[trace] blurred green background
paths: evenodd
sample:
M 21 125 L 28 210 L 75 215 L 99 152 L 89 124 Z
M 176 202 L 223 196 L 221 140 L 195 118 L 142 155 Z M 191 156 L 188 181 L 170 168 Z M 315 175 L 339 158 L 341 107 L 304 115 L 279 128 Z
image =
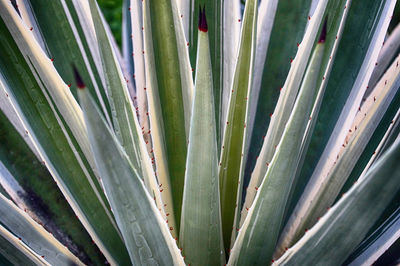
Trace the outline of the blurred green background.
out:
M 98 3 L 107 21 L 110 26 L 112 32 L 115 37 L 118 44 L 121 48 L 122 23 L 122 10 L 123 0 L 97 0 Z

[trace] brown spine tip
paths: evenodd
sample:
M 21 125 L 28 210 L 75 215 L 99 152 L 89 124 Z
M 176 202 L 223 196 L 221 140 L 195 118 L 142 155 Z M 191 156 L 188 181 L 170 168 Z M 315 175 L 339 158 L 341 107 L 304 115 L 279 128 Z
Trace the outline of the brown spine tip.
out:
M 84 89 L 86 87 L 78 71 L 74 65 L 73 66 L 73 70 L 75 79 L 77 86 L 77 88 L 82 89 Z
M 205 10 L 205 6 L 203 6 L 203 11 L 200 5 L 199 7 L 199 27 L 198 25 L 199 30 L 204 32 L 208 32 L 208 27 L 206 19 Z
M 327 31 L 327 18 L 326 18 L 321 32 L 320 35 L 318 43 L 325 43 Z

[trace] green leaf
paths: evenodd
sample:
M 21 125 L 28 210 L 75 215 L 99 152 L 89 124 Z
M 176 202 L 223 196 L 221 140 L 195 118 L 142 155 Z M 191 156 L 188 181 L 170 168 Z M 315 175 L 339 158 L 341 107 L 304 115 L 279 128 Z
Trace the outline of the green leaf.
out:
M 385 40 L 385 42 L 379 54 L 377 62 L 368 84 L 368 88 L 366 92 L 364 97 L 368 96 L 379 80 L 384 73 L 387 69 L 394 58 L 400 47 L 400 23 L 393 30 L 390 34 Z
M 107 125 L 105 121 L 86 88 L 79 91 L 79 97 L 84 113 L 88 131 L 88 134 L 95 160 L 98 167 L 103 184 L 118 225 L 129 253 L 131 261 L 134 265 L 154 264 L 169 265 L 183 265 L 183 260 L 175 243 L 170 234 L 166 224 L 151 197 L 137 173 L 132 166 L 122 147 L 117 140 L 115 135 Z
M 183 249 L 183 253 L 186 263 L 192 265 L 225 265 L 225 258 L 222 237 L 222 231 L 220 207 L 218 171 L 218 157 L 217 152 L 216 129 L 214 110 L 214 101 L 209 39 L 208 33 L 203 31 L 199 30 L 198 35 L 198 54 L 196 72 L 195 91 L 189 138 L 188 155 L 186 164 L 185 183 L 184 190 L 180 232 L 179 237 L 179 244 Z
M 0 13 L 2 18 L 0 25 L 1 38 L 0 43 L 1 47 L 0 66 L 1 76 L 2 92 L 12 103 L 28 130 L 28 136 L 32 138 L 40 155 L 39 160 L 46 166 L 75 213 L 109 262 L 119 261 L 123 262 L 129 258 L 119 234 L 113 216 L 109 210 L 107 202 L 100 186 L 70 129 L 60 115 L 58 107 L 50 95 L 49 89 L 54 89 L 53 93 L 59 93 L 68 99 L 60 97 L 65 104 L 77 105 L 73 112 L 67 114 L 71 120 L 80 119 L 78 114 L 82 114 L 73 97 L 69 93 L 67 85 L 62 82 L 51 65 L 51 61 L 45 57 L 36 43 L 32 41 L 32 36 L 29 30 L 23 25 L 14 9 L 8 1 L 1 1 Z M 5 24 L 6 20 L 13 34 L 23 34 L 26 42 L 17 38 L 24 46 L 21 52 L 18 48 Z M 41 75 L 37 74 L 38 69 L 32 65 L 34 58 L 28 57 L 28 63 L 25 59 L 26 53 L 35 58 L 36 62 L 42 64 Z M 80 140 L 88 143 L 86 132 L 81 132 Z M 45 86 L 42 78 L 46 78 L 49 83 L 55 83 L 59 86 Z M 77 131 L 84 130 L 82 118 L 82 128 L 76 126 Z M 86 151 L 91 154 L 90 148 Z
M 222 142 L 223 133 L 226 125 L 226 118 L 229 106 L 229 100 L 231 92 L 231 88 L 236 67 L 241 26 L 242 22 L 241 6 L 240 0 L 235 0 L 233 1 L 223 1 L 223 47 L 222 45 L 223 53 L 223 62 L 222 85 L 221 105 L 220 132 L 220 141 Z
M 319 31 L 322 30 L 322 26 L 323 18 L 327 8 L 328 0 L 324 1 L 320 1 L 314 14 L 310 19 L 310 23 L 305 33 L 295 58 L 292 63 L 290 70 L 280 95 L 273 114 L 271 114 L 271 121 L 260 153 L 250 180 L 243 209 L 248 208 L 252 205 L 257 192 L 258 187 L 260 186 L 272 160 L 277 146 L 280 140 L 294 105 L 307 65 Z M 241 220 L 243 222 L 247 212 L 244 212 L 244 216 Z
M 246 164 L 245 177 L 249 178 L 257 162 L 271 118 L 268 115 L 273 113 L 280 94 L 279 88 L 283 87 L 286 78 L 291 66 L 290 60 L 295 57 L 298 48 L 296 44 L 301 42 L 305 29 L 308 20 L 307 15 L 310 8 L 310 4 L 311 0 L 302 0 L 300 1 L 279 1 L 277 8 L 269 43 L 266 57 L 261 70 L 261 81 L 258 98 L 255 96 L 257 91 L 257 80 L 255 80 L 254 87 L 253 98 L 251 98 L 252 105 L 256 106 L 256 112 L 253 114 L 254 118 L 250 118 L 249 126 L 252 131 L 248 156 Z M 259 58 L 256 56 L 256 60 L 262 60 Z M 261 2 L 268 2 L 270 1 L 264 0 Z M 255 72 L 260 70 L 255 68 Z
M 187 39 L 189 47 L 190 62 L 192 66 L 196 66 L 196 60 L 198 56 L 198 40 L 197 29 L 199 18 L 199 7 L 205 8 L 207 16 L 208 31 L 210 46 L 211 64 L 213 80 L 213 85 L 215 118 L 218 126 L 221 118 L 221 103 L 223 71 L 223 43 L 222 39 L 223 25 L 223 20 L 222 16 L 223 12 L 223 0 L 197 0 L 195 1 L 180 1 L 183 2 L 188 2 L 187 7 L 190 12 L 188 12 L 188 34 Z M 222 131 L 218 130 L 217 133 L 217 142 L 220 143 Z
M 130 16 L 132 28 L 129 37 L 130 44 L 133 48 L 132 53 L 126 55 L 131 61 L 132 59 L 135 66 L 133 76 L 136 87 L 136 101 L 137 105 L 136 112 L 138 116 L 139 123 L 142 129 L 143 135 L 149 155 L 152 156 L 152 143 L 150 126 L 148 102 L 147 96 L 148 82 L 145 75 L 145 56 L 143 53 L 144 49 L 143 34 L 143 29 L 142 0 L 130 0 Z M 165 198 L 166 193 L 163 193 L 163 197 Z
M 267 172 L 260 187 L 254 202 L 243 225 L 240 230 L 237 240 L 233 248 L 229 262 L 230 265 L 250 265 L 261 264 L 271 260 L 282 224 L 285 207 L 296 171 L 301 155 L 301 147 L 304 134 L 305 134 L 311 111 L 313 102 L 317 92 L 317 80 L 321 68 L 321 64 L 324 52 L 325 45 L 323 42 L 317 44 L 313 53 L 302 84 L 291 114 L 275 153 Z
M 133 16 L 132 12 L 137 10 L 132 10 L 134 0 L 123 0 L 122 15 L 122 53 L 125 63 L 126 70 L 128 74 L 127 79 L 132 80 L 132 82 L 137 82 L 133 78 L 135 71 L 135 67 L 133 53 L 134 49 L 133 42 L 132 37 L 133 39 L 133 26 L 132 19 L 133 21 Z M 141 9 L 140 12 L 141 15 Z
M 271 36 L 276 15 L 281 16 L 297 12 L 296 4 L 290 3 L 290 11 L 283 14 L 281 13 L 277 14 L 278 0 L 262 0 L 259 7 L 260 13 L 257 22 L 256 54 L 254 66 L 254 79 L 252 85 L 251 100 L 253 104 L 251 104 L 249 112 L 249 136 L 252 136 L 256 113 L 258 106 L 258 101 L 261 89 L 262 89 L 261 84 L 263 78 L 264 66 L 266 66 L 266 59 Z M 303 25 L 298 21 L 292 24 L 287 22 L 286 19 L 286 25 L 293 26 Z M 302 3 L 302 8 L 306 10 L 307 4 Z M 289 37 L 286 30 L 285 32 L 286 37 L 293 38 L 296 34 Z M 290 42 L 290 39 L 285 38 L 285 43 Z M 274 69 L 278 68 L 278 65 L 274 65 Z M 304 16 L 303 19 L 305 21 Z
M 224 245 L 226 250 L 228 250 L 236 237 L 236 232 L 240 211 L 239 206 L 240 206 L 242 190 L 244 163 L 246 159 L 244 155 L 246 144 L 246 126 L 248 119 L 247 115 L 251 84 L 255 47 L 257 12 L 257 1 L 252 0 L 246 2 L 241 39 L 239 46 L 239 54 L 232 85 L 226 122 L 223 138 L 219 170 L 219 175 L 221 199 L 221 210 L 223 229 Z
M 104 70 L 104 75 L 107 82 L 107 89 L 113 113 L 113 118 L 114 131 L 124 150 L 127 154 L 130 161 L 144 182 L 148 190 L 155 199 L 158 207 L 163 213 L 163 204 L 158 186 L 142 135 L 138 120 L 133 110 L 133 105 L 130 98 L 126 84 L 123 80 L 122 72 L 113 49 L 112 44 L 102 20 L 98 6 L 95 1 L 89 1 L 93 18 Z
M 57 0 L 43 0 L 41 1 L 27 2 L 27 10 L 31 9 L 38 28 L 32 28 L 32 31 L 38 32 L 43 39 L 47 55 L 51 58 L 56 69 L 59 74 L 64 81 L 71 86 L 71 90 L 76 97 L 76 88 L 73 82 L 74 79 L 71 64 L 75 65 L 90 88 L 90 91 L 109 123 L 111 111 L 104 88 L 99 75 L 99 71 L 96 67 L 93 56 L 88 48 L 88 42 L 84 35 L 80 35 L 82 28 L 76 15 L 73 7 L 69 8 L 67 4 Z M 58 27 L 49 27 L 49 25 L 58 25 Z
M 322 172 L 330 170 L 326 168 L 337 158 L 337 152 L 341 147 L 350 128 L 366 88 L 385 35 L 395 3 L 391 0 L 385 1 L 352 1 L 343 34 L 328 83 L 309 148 L 306 155 L 305 162 L 300 174 L 300 179 L 305 181 L 302 186 L 298 186 L 298 191 L 304 191 L 307 180 L 310 185 L 319 183 L 318 179 L 323 177 Z
M 343 35 L 328 83 L 311 142 L 300 176 L 300 180 L 309 180 L 306 187 L 300 185 L 296 188 L 299 192 L 304 191 L 299 199 L 293 199 L 297 204 L 286 226 L 292 233 L 284 233 L 293 238 L 292 232 L 300 235 L 285 244 L 288 246 L 294 243 L 304 232 L 306 227 L 299 225 L 311 215 L 313 224 L 322 213 L 321 212 L 313 214 L 311 202 L 317 202 L 318 196 L 325 184 L 329 182 L 327 178 L 331 167 L 335 162 L 343 145 L 346 145 L 345 138 L 351 129 L 352 123 L 364 93 L 381 45 L 390 20 L 388 16 L 392 13 L 394 6 L 394 1 L 387 1 L 379 5 L 372 1 L 368 4 L 373 11 L 377 21 L 376 26 L 368 30 L 365 24 L 359 22 L 359 9 L 364 9 L 367 3 L 352 2 Z M 349 37 L 353 38 L 356 36 L 349 36 L 349 27 L 351 31 L 356 28 L 362 32 L 357 32 L 362 38 L 357 37 L 356 43 L 361 42 L 366 45 L 362 48 L 352 45 L 343 47 L 347 42 Z M 315 158 L 318 163 L 314 169 L 309 167 L 313 164 L 310 155 L 315 156 L 318 150 L 322 151 L 322 147 L 326 147 L 321 157 Z M 350 55 L 354 59 L 348 67 L 342 65 L 347 63 Z M 370 19 L 370 13 L 364 17 Z M 312 175 L 305 171 L 312 170 Z M 343 87 L 343 90 L 338 90 L 337 87 Z M 324 138 L 328 141 L 329 137 L 329 142 L 324 142 Z M 354 73 L 349 77 L 348 73 Z M 328 131 L 329 127 L 334 131 Z M 343 68 L 338 69 L 339 65 Z
M 348 191 L 356 180 L 361 176 L 365 175 L 367 171 L 375 162 L 394 142 L 400 132 L 400 90 L 398 90 L 394 98 L 390 104 L 387 110 L 383 116 L 371 138 L 357 162 L 352 171 L 341 191 L 336 201 L 338 200 L 339 196 Z
M 104 263 L 105 259 L 101 254 L 96 245 L 93 245 L 91 238 L 83 226 L 76 217 L 73 211 L 63 196 L 46 167 L 38 160 L 25 142 L 31 140 L 30 136 L 26 134 L 26 127 L 22 127 L 22 136 L 17 131 L 2 112 L 0 112 L 0 141 L 2 144 L 0 147 L 0 168 L 3 163 L 9 174 L 8 179 L 4 177 L 5 172 L 0 173 L 0 190 L 4 185 L 8 186 L 10 194 L 19 207 L 26 210 L 28 214 L 36 221 L 45 225 L 46 230 L 52 233 L 56 239 L 66 246 L 83 262 L 87 264 L 94 263 Z M 0 100 L 0 105 L 2 109 L 13 110 L 12 107 L 6 105 L 5 101 Z M 0 98 L 5 94 L 1 93 Z M 34 143 L 32 143 L 34 149 Z
M 21 241 L 5 228 L 0 224 L 0 263 L 3 265 L 22 265 L 31 266 L 42 265 L 46 265 L 46 261 L 37 254 L 27 246 L 22 244 Z
M 71 263 L 83 265 L 73 254 L 69 252 L 67 248 L 57 241 L 54 237 L 38 224 L 32 220 L 29 216 L 19 209 L 9 200 L 2 195 L 0 195 L 0 224 L 17 236 L 25 244 L 31 249 L 44 258 L 48 262 L 53 265 L 70 265 Z M 3 231 L 2 234 L 4 238 Z
M 173 202 L 170 175 L 168 167 L 167 150 L 165 139 L 163 120 L 157 81 L 157 74 L 154 54 L 152 33 L 151 28 L 150 11 L 149 6 L 147 1 L 143 1 L 143 36 L 145 52 L 144 57 L 146 63 L 145 68 L 146 87 L 148 102 L 148 108 L 151 131 L 151 136 L 153 151 L 152 153 L 155 159 L 156 170 L 155 174 L 159 183 L 166 214 L 169 214 L 168 225 L 173 228 L 176 229 L 170 232 L 177 240 L 178 233 L 176 227 L 175 218 L 177 217 L 174 211 L 174 206 Z
M 353 265 L 368 264 L 372 264 L 393 244 L 396 240 L 400 239 L 400 208 L 398 208 L 378 229 L 360 244 L 357 251 L 353 257 L 347 260 L 348 264 Z
M 396 65 L 400 57 L 398 57 L 373 91 L 373 95 L 368 98 L 363 106 L 357 114 L 346 138 L 346 141 L 339 153 L 337 159 L 331 163 L 329 171 L 324 174 L 323 183 L 317 186 L 317 190 L 311 191 L 305 191 L 309 196 L 306 208 L 295 214 L 289 222 L 288 231 L 284 231 L 285 239 L 282 244 L 281 248 L 292 246 L 303 234 L 304 231 L 314 225 L 318 218 L 324 214 L 327 208 L 333 204 L 341 189 L 346 181 L 371 138 L 378 125 L 393 99 L 400 85 L 400 73 Z
M 178 49 L 179 46 L 176 32 L 180 30 L 175 23 L 174 10 L 175 1 L 167 1 L 157 0 L 146 2 L 150 29 L 147 29 L 152 38 L 151 48 L 148 43 L 147 50 L 154 58 L 154 68 L 156 72 L 156 79 L 154 80 L 158 85 L 152 84 L 153 89 L 156 85 L 158 93 L 162 116 L 162 127 L 164 130 L 166 153 L 164 159 L 166 158 L 168 162 L 168 168 L 173 199 L 173 205 L 177 225 L 175 229 L 179 231 L 179 226 L 183 193 L 184 177 L 187 148 L 185 126 L 185 120 L 189 121 L 190 113 L 187 108 L 184 108 L 183 96 L 183 89 L 191 89 L 183 87 L 184 77 L 181 72 L 181 63 L 177 52 L 184 53 L 188 51 Z M 186 103 L 191 97 L 185 99 Z
M 346 195 L 332 208 L 319 221 L 298 243 L 287 251 L 276 263 L 280 265 L 314 265 L 318 264 L 329 265 L 339 265 L 343 263 L 347 257 L 362 240 L 388 204 L 400 189 L 400 166 L 398 162 L 400 159 L 400 142 L 397 141 L 380 159 L 368 172 L 365 177 L 358 181 Z

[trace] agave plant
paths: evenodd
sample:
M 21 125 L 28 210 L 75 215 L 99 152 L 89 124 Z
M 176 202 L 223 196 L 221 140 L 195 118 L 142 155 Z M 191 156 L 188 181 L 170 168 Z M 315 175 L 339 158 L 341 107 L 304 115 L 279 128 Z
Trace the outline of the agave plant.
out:
M 0 0 L 0 264 L 29 265 L 100 265 L 107 262 L 113 265 L 315 265 L 370 265 L 378 260 L 395 262 L 400 236 L 400 143 L 399 139 L 400 73 L 399 61 L 400 31 L 395 0 L 309 0 L 289 1 L 267 0 L 228 1 L 218 0 L 125 0 L 123 8 L 122 54 L 95 0 Z

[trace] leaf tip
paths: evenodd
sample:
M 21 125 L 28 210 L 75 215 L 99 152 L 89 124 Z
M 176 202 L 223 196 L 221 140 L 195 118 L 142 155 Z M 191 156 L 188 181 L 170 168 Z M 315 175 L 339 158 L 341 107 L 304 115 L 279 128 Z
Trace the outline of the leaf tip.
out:
M 325 43 L 327 31 L 327 18 L 326 18 L 321 32 L 320 35 L 318 43 Z
M 78 88 L 80 89 L 84 89 L 86 87 L 82 79 L 82 78 L 79 73 L 74 64 L 73 66 L 72 65 L 73 69 L 73 70 L 76 83 Z
M 202 11 L 202 9 L 200 5 L 199 8 L 199 23 L 198 28 L 199 30 L 204 32 L 208 32 L 208 27 L 206 19 L 205 10 L 205 4 Z

